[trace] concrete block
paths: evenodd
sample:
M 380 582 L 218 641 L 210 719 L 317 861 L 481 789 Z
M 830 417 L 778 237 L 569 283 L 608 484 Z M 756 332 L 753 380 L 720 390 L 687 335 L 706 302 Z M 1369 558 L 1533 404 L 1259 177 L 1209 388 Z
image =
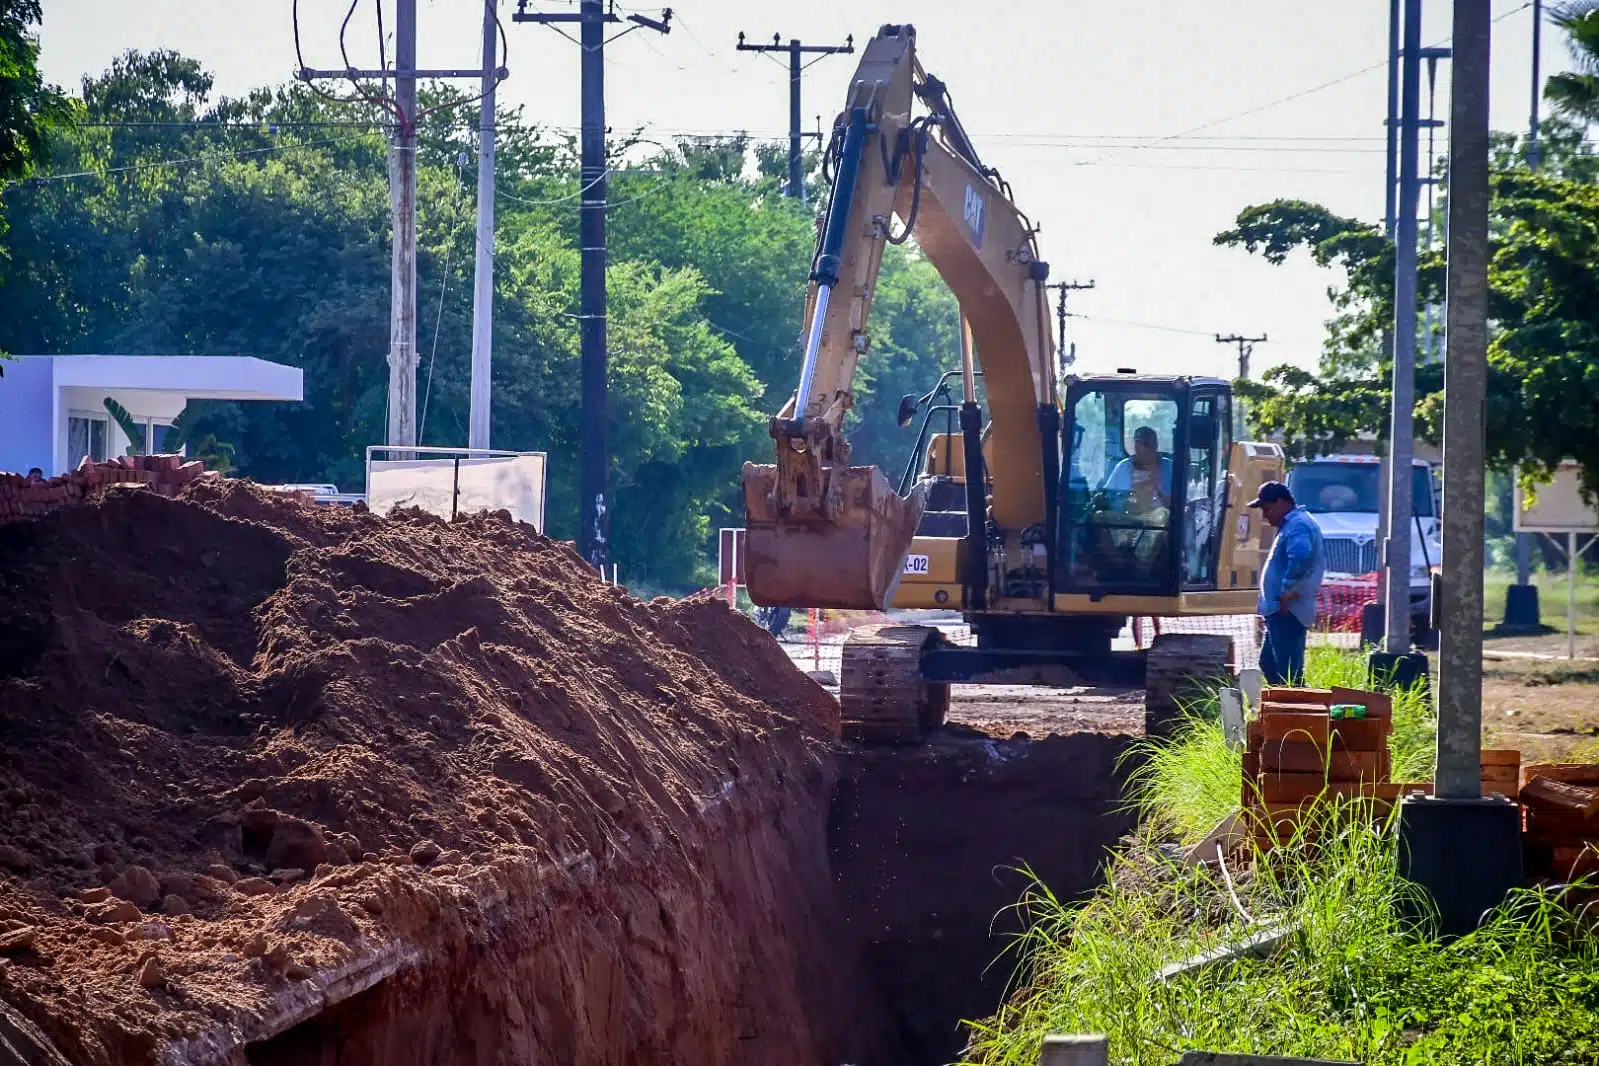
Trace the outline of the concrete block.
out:
M 1069 1035 L 1059 1034 L 1046 1037 L 1043 1042 L 1037 1066 L 1109 1066 L 1108 1040 L 1104 1036 L 1095 1034 L 1083 1034 Z

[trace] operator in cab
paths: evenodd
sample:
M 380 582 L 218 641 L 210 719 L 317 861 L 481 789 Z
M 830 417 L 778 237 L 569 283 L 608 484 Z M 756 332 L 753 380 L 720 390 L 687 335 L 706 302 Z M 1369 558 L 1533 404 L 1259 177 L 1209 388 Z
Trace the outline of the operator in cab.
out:
M 1321 529 L 1305 508 L 1298 506 L 1287 484 L 1270 480 L 1262 484 L 1255 499 L 1247 505 L 1260 510 L 1265 521 L 1278 530 L 1262 576 L 1258 607 L 1265 622 L 1265 637 L 1260 654 L 1260 668 L 1267 682 L 1276 685 L 1295 684 L 1303 678 L 1307 632 L 1316 620 L 1318 595 L 1324 573 L 1325 560 Z
M 1172 459 L 1159 453 L 1157 432 L 1152 426 L 1139 426 L 1134 432 L 1134 454 L 1120 461 L 1112 470 L 1103 487 L 1107 491 L 1125 494 L 1124 510 L 1129 514 L 1150 515 L 1170 507 L 1174 469 Z

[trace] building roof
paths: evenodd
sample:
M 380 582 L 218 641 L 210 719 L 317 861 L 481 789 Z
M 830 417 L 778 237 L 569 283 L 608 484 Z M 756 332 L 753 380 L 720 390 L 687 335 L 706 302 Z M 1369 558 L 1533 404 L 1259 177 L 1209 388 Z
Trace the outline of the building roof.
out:
M 85 355 L 21 356 L 26 360 L 52 360 L 54 384 L 58 387 L 82 387 L 112 389 L 144 389 L 178 393 L 189 399 L 302 401 L 305 395 L 302 369 L 248 356 Z

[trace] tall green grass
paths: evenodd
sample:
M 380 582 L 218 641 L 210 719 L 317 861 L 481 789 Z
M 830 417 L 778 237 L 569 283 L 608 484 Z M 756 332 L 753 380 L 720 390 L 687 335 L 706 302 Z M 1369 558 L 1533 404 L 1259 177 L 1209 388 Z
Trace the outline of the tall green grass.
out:
M 1208 699 L 1189 708 L 1189 719 L 1174 741 L 1151 741 L 1135 755 L 1134 800 L 1147 815 L 1140 839 L 1114 862 L 1104 886 L 1084 904 L 1063 902 L 1037 882 L 1019 904 L 1027 931 L 1016 943 L 1014 992 L 995 1017 L 969 1026 L 968 1062 L 985 1066 L 1034 1066 L 1043 1037 L 1056 1032 L 1106 1033 L 1114 1063 L 1165 1066 L 1190 1049 L 1345 1059 L 1381 1066 L 1599 1063 L 1599 931 L 1574 902 L 1542 891 L 1520 891 L 1470 936 L 1445 944 L 1429 934 L 1425 903 L 1397 875 L 1394 825 L 1349 816 L 1348 801 L 1330 800 L 1307 815 L 1297 840 L 1227 872 L 1215 866 L 1186 867 L 1159 846 L 1170 839 L 1193 843 L 1238 807 L 1242 756 L 1228 749 Z M 1430 777 L 1435 723 L 1429 699 L 1419 687 L 1396 692 L 1392 749 L 1396 779 Z M 1270 957 L 1242 957 L 1160 981 L 1160 969 L 1269 927 L 1293 930 Z M 1319 647 L 1307 657 L 1308 684 L 1366 686 L 1363 655 Z
M 1242 768 L 1241 753 L 1227 748 L 1220 723 L 1218 705 L 1212 693 L 1185 705 L 1185 719 L 1177 728 L 1173 742 L 1150 741 L 1134 746 L 1126 757 L 1130 763 L 1131 797 L 1143 813 L 1170 830 L 1180 842 L 1191 843 L 1200 839 L 1239 806 Z M 1393 731 L 1390 740 L 1393 780 L 1412 781 L 1431 779 L 1434 765 L 1436 714 L 1424 685 L 1396 686 L 1378 681 L 1378 687 L 1389 692 L 1394 704 Z M 1312 687 L 1367 688 L 1370 679 L 1364 652 L 1323 646 L 1307 649 L 1306 684 Z
M 1021 903 L 1030 929 L 1019 945 L 1018 988 L 994 1019 L 971 1025 L 967 1061 L 985 1066 L 1034 1066 L 1043 1036 L 1058 1032 L 1104 1033 L 1115 1063 L 1166 1066 L 1188 1049 L 1355 1060 L 1375 1066 L 1592 1063 L 1599 1060 L 1599 941 L 1586 918 L 1549 893 L 1522 891 L 1475 933 L 1446 945 L 1431 938 L 1411 916 L 1426 908 L 1396 876 L 1394 834 L 1335 820 L 1328 810 L 1314 851 L 1291 844 L 1259 859 L 1247 875 L 1233 870 L 1234 894 L 1214 868 L 1187 869 L 1144 846 L 1123 857 L 1106 885 L 1086 905 L 1067 905 L 1037 884 Z M 1161 981 L 1161 967 L 1233 941 L 1270 925 L 1294 930 L 1270 957 L 1235 959 Z

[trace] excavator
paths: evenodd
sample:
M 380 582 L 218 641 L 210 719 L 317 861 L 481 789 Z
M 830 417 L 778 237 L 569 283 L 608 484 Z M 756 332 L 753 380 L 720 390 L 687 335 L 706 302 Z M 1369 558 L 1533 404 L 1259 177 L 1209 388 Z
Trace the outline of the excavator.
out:
M 747 589 L 756 605 L 855 610 L 939 609 L 963 612 L 976 644 L 957 647 L 935 626 L 892 623 L 858 627 L 841 650 L 840 703 L 846 737 L 870 743 L 915 743 L 944 722 L 951 684 L 1145 687 L 1147 730 L 1168 729 L 1184 685 L 1228 669 L 1229 638 L 1167 632 L 1143 650 L 1112 650 L 1128 618 L 1251 614 L 1272 532 L 1246 505 L 1263 481 L 1281 479 L 1285 457 L 1277 444 L 1233 441 L 1231 386 L 1213 377 L 1137 375 L 1059 376 L 1036 230 L 997 171 L 984 165 L 953 107 L 947 86 L 918 64 L 912 25 L 885 25 L 866 46 L 823 159 L 831 188 L 809 276 L 799 387 L 770 423 L 776 463 L 744 465 Z M 913 237 L 960 304 L 960 364 L 923 397 L 905 396 L 898 413 L 902 427 L 923 413 L 920 437 L 898 487 L 875 466 L 852 466 L 843 427 L 854 402 L 852 378 L 869 348 L 868 319 L 884 248 Z

